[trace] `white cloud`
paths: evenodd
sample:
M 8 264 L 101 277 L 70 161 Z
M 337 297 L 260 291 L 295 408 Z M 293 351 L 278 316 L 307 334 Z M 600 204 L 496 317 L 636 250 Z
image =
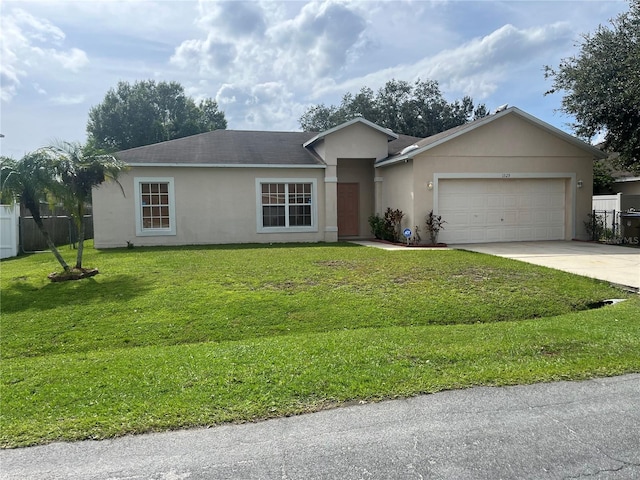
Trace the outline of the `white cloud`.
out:
M 226 80 L 239 81 L 244 78 L 265 80 L 276 77 L 286 79 L 289 83 L 308 84 L 309 80 L 339 73 L 353 53 L 366 27 L 366 20 L 350 5 L 331 1 L 305 3 L 301 9 L 293 14 L 285 9 L 269 9 L 266 4 L 246 2 L 201 2 L 200 15 L 196 23 L 203 32 L 203 37 L 184 40 L 176 49 L 171 59 L 171 64 L 184 69 L 196 67 L 199 72 Z
M 263 130 L 267 124 L 270 130 L 290 130 L 295 127 L 297 120 L 304 110 L 304 106 L 295 100 L 294 95 L 283 82 L 274 81 L 251 85 L 243 84 L 223 84 L 217 93 L 215 98 L 228 120 L 233 124 L 233 128 Z
M 539 27 L 520 29 L 508 24 L 482 37 L 473 39 L 456 48 L 443 51 L 435 55 L 423 58 L 412 64 L 402 64 L 387 68 L 337 84 L 329 82 L 319 87 L 314 93 L 315 98 L 333 92 L 357 91 L 365 85 L 375 89 L 380 87 L 390 79 L 394 78 L 412 81 L 420 78 L 437 80 L 445 92 L 469 95 L 476 99 L 482 100 L 495 92 L 506 78 L 513 75 L 515 71 L 527 69 L 533 63 L 542 65 L 557 44 L 564 44 L 572 33 L 567 24 L 563 22 Z
M 69 50 L 65 51 L 48 50 L 48 52 L 52 57 L 55 60 L 64 68 L 73 72 L 77 72 L 89 62 L 87 55 L 84 51 L 77 48 L 73 48 Z
M 46 72 L 50 76 L 55 74 L 57 69 L 62 68 L 76 73 L 89 62 L 87 55 L 83 50 L 77 48 L 65 49 L 61 48 L 65 38 L 65 34 L 61 29 L 45 19 L 37 17 L 21 9 L 15 8 L 9 12 L 2 15 L 1 24 L 3 33 L 2 44 L 2 56 L 0 60 L 2 87 L 1 99 L 7 103 L 16 95 L 21 85 L 21 79 L 36 71 Z
M 47 91 L 40 86 L 38 82 L 32 84 L 33 87 L 36 92 L 41 95 L 47 95 Z
M 60 94 L 55 96 L 50 99 L 51 104 L 60 106 L 73 105 L 82 104 L 85 100 L 86 96 L 81 94 L 69 95 L 71 94 Z
M 49 42 L 60 44 L 65 38 L 64 32 L 46 19 L 33 17 L 30 13 L 18 8 L 14 8 L 8 17 L 8 21 L 21 26 L 24 35 L 27 39 L 39 41 L 44 43 Z

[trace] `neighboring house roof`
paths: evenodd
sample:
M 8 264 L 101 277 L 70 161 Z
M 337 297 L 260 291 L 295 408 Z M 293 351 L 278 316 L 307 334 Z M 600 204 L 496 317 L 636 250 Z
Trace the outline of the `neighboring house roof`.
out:
M 632 172 L 628 170 L 621 170 L 619 164 L 619 153 L 615 152 L 606 152 L 604 149 L 604 143 L 601 143 L 596 146 L 607 155 L 606 158 L 599 160 L 600 163 L 614 179 L 615 182 L 636 181 L 640 180 L 640 177 L 637 176 Z
M 315 132 L 278 132 L 256 131 L 217 130 L 160 143 L 125 150 L 117 153 L 117 157 L 133 166 L 294 166 L 305 166 L 319 168 L 324 168 L 325 164 L 312 150 L 302 148 L 302 144 L 314 136 Z
M 625 177 L 614 179 L 615 183 L 634 182 L 640 182 L 640 176 L 635 176 L 637 177 Z
M 516 115 L 546 130 L 550 133 L 578 147 L 588 151 L 597 158 L 603 158 L 607 156 L 601 150 L 538 119 L 515 107 L 511 107 L 497 113 L 483 117 L 479 119 L 450 129 L 420 140 L 414 144 L 418 147 L 396 155 L 390 154 L 387 158 L 379 160 L 375 166 L 383 166 L 390 165 L 410 159 L 426 151 L 485 125 L 507 115 Z
M 318 141 L 335 132 L 357 123 L 361 123 L 382 133 L 387 135 L 389 141 L 398 139 L 398 135 L 389 129 L 380 126 L 362 117 L 357 117 L 323 132 L 319 133 L 309 140 L 302 146 L 307 147 L 312 145 Z

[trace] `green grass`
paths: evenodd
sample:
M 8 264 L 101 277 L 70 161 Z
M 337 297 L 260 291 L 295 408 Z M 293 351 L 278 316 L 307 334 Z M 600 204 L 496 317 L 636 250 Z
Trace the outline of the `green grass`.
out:
M 357 400 L 370 401 L 475 385 L 502 385 L 640 371 L 639 296 L 614 306 L 590 311 L 587 306 L 602 299 L 629 296 L 605 283 L 515 261 L 460 251 L 413 251 L 391 252 L 345 244 L 341 245 L 302 245 L 145 248 L 99 251 L 88 248 L 84 264 L 101 269 L 99 276 L 75 282 L 50 283 L 45 276 L 57 267 L 51 254 L 39 254 L 1 262 L 1 322 L 0 445 L 7 448 L 55 441 L 97 438 L 183 427 L 252 420 L 315 410 Z

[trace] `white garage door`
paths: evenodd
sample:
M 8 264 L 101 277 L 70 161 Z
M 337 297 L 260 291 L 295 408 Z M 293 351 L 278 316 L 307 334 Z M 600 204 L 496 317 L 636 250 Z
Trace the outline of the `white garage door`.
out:
M 513 241 L 560 240 L 565 238 L 565 182 L 563 178 L 553 179 L 441 179 L 438 184 L 439 213 L 447 223 L 440 233 L 439 241 L 450 244 Z

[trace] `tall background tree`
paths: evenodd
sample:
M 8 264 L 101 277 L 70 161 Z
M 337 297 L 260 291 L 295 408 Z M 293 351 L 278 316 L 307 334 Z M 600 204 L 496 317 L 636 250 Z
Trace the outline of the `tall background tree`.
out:
M 373 90 L 367 87 L 362 88 L 358 94 L 345 93 L 339 106 L 327 106 L 323 104 L 312 106 L 299 118 L 300 127 L 306 131 L 323 131 L 357 117 L 361 117 L 399 133 L 420 137 L 426 137 L 484 116 L 489 113 L 483 103 L 474 107 L 473 100 L 468 96 L 448 103 L 441 92 L 437 81 L 417 81 L 413 84 L 405 81 L 392 79 L 374 94 Z
M 116 88 L 108 91 L 102 103 L 91 108 L 87 125 L 88 143 L 92 147 L 109 151 L 117 151 L 174 139 L 227 127 L 224 112 L 220 111 L 216 102 L 208 98 L 197 103 L 190 97 L 186 95 L 183 87 L 178 82 L 157 82 L 149 80 L 133 83 L 119 82 Z
M 603 131 L 605 135 L 604 147 L 607 151 L 619 153 L 617 167 L 640 173 L 640 0 L 630 0 L 630 10 L 610 21 L 610 26 L 600 26 L 595 33 L 584 35 L 576 55 L 562 60 L 557 68 L 545 66 L 545 76 L 553 80 L 552 88 L 546 93 L 563 92 L 561 110 L 575 117 L 574 130 L 577 135 L 588 140 Z

